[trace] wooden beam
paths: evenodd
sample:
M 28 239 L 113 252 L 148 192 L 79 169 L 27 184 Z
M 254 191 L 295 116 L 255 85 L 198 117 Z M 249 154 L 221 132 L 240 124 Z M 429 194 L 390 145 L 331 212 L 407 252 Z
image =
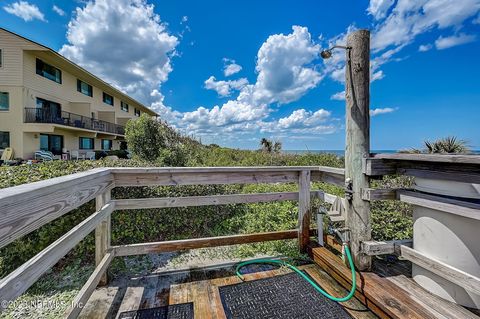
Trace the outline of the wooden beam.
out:
M 44 273 L 63 257 L 97 226 L 100 222 L 110 215 L 114 208 L 112 203 L 106 205 L 99 211 L 93 214 L 80 223 L 39 253 L 0 281 L 0 300 L 7 302 L 13 300 L 27 290 Z M 0 307 L 4 306 L 3 302 Z
M 451 160 L 457 159 L 456 155 L 411 154 L 391 154 L 383 156 L 376 155 L 365 159 L 363 167 L 364 173 L 369 176 L 377 176 L 397 174 L 434 179 L 456 181 L 470 183 L 480 183 L 480 166 L 478 162 L 479 156 L 466 156 L 469 160 Z
M 139 209 L 162 208 L 184 207 L 234 204 L 267 202 L 282 201 L 297 201 L 299 197 L 298 192 L 276 192 L 272 193 L 263 193 L 241 194 L 217 195 L 198 196 L 178 197 L 152 198 L 132 199 L 123 199 L 113 200 L 116 210 Z M 317 198 L 331 204 L 333 203 L 337 196 L 326 193 L 322 191 L 311 191 L 311 198 Z
M 361 190 L 369 187 L 369 178 L 362 171 L 363 159 L 369 156 L 370 146 L 369 87 L 370 83 L 369 76 L 370 69 L 369 65 L 370 57 L 370 34 L 368 30 L 358 30 L 349 34 L 347 38 L 347 45 L 350 49 L 346 50 L 346 116 L 346 140 L 345 163 L 345 182 L 350 183 L 352 192 L 351 200 L 346 200 L 346 225 L 350 231 L 350 244 L 355 263 L 359 270 L 366 270 L 371 268 L 371 258 L 361 253 L 361 242 L 371 239 L 370 203 L 362 199 Z
M 298 200 L 298 192 L 280 192 L 276 193 L 265 193 L 243 194 L 216 195 L 200 196 L 178 197 L 156 198 L 130 199 L 123 199 L 115 200 L 114 199 L 116 210 L 131 209 L 166 208 L 179 207 L 204 206 L 215 205 L 222 205 L 248 203 L 268 202 L 279 201 L 294 201 Z M 316 193 L 311 194 L 316 196 Z
M 311 191 L 316 193 L 316 197 L 315 195 L 314 197 L 321 199 L 320 200 L 330 204 L 333 204 L 339 196 L 323 192 L 323 191 L 318 190 L 316 191 Z
M 411 247 L 413 244 L 413 239 L 406 239 L 404 240 L 380 241 L 368 241 L 362 242 L 362 252 L 367 255 L 372 256 L 390 254 L 394 254 L 399 255 L 401 254 L 400 247 L 402 245 Z
M 122 256 L 139 255 L 153 253 L 167 252 L 191 249 L 210 247 L 222 246 L 251 243 L 276 240 L 293 239 L 297 238 L 298 234 L 298 229 L 291 230 L 248 234 L 235 235 L 216 237 L 179 240 L 134 244 L 129 245 L 113 246 L 112 248 L 115 252 L 115 256 Z
M 391 160 L 414 161 L 426 162 L 431 163 L 436 163 L 475 164 L 480 165 L 480 156 L 472 154 L 473 155 L 461 154 L 427 154 L 405 153 L 381 153 L 379 154 L 372 154 L 372 158 L 378 159 Z
M 270 183 L 289 183 L 297 181 L 299 172 L 295 171 L 249 172 L 218 172 L 214 171 L 212 172 L 197 173 L 195 174 L 182 172 L 174 173 L 137 173 L 133 174 L 129 173 L 114 173 L 115 181 L 116 186 L 165 186 L 190 185 L 247 184 Z
M 436 319 L 450 319 L 454 318 L 471 319 L 479 319 L 480 317 L 458 304 L 446 300 L 429 292 L 409 278 L 404 275 L 399 275 L 395 276 L 390 276 L 386 278 L 395 284 L 411 297 L 410 298 L 415 300 L 424 308 L 434 314 Z
M 312 181 L 321 181 L 338 185 L 343 185 L 344 173 L 344 169 L 331 167 L 317 166 L 296 167 L 282 166 L 278 167 L 207 167 L 185 168 L 111 168 L 112 175 L 114 174 L 117 186 L 137 186 L 160 185 L 182 185 L 225 184 L 241 184 L 264 183 L 289 182 L 295 182 L 298 178 L 299 171 L 306 170 L 311 171 Z
M 0 190 L 0 248 L 52 221 L 72 210 L 86 203 L 113 186 L 112 177 L 108 169 L 101 168 L 70 175 L 22 185 Z
M 434 273 L 439 276 L 468 290 L 476 294 L 480 294 L 480 278 L 473 275 L 469 274 L 462 270 L 456 268 L 443 262 L 430 257 L 421 252 L 405 246 L 401 246 L 401 256 L 415 264 Z
M 95 229 L 95 260 L 96 266 L 99 266 L 111 245 L 111 217 L 109 214 Z M 99 211 L 104 206 L 110 202 L 111 198 L 111 190 L 108 190 L 96 198 L 96 210 Z M 100 285 L 107 285 L 107 277 L 106 272 L 101 278 Z
M 367 201 L 380 200 L 393 200 L 397 199 L 397 190 L 395 189 L 380 189 L 366 188 L 362 188 L 361 191 L 361 195 L 362 199 Z
M 311 180 L 316 181 L 328 183 L 336 185 L 342 187 L 344 186 L 345 173 L 345 169 L 341 168 L 328 167 L 324 166 L 320 166 L 317 170 L 311 170 Z
M 65 313 L 65 318 L 70 319 L 77 318 L 83 308 L 86 304 L 91 295 L 95 289 L 106 273 L 107 269 L 114 257 L 114 252 L 110 252 L 106 253 L 100 262 L 97 266 L 92 274 L 76 296 L 72 302 L 70 306 Z
M 401 289 L 387 279 L 370 272 L 357 272 L 356 278 L 357 283 L 355 296 L 379 317 L 383 318 L 406 319 L 404 318 L 434 319 L 435 317 Z M 313 258 L 316 264 L 323 268 L 328 274 L 334 278 L 343 286 L 347 289 L 350 289 L 352 284 L 351 279 L 351 270 L 344 264 L 342 260 L 327 249 L 323 247 L 313 248 Z
M 132 175 L 139 174 L 155 174 L 166 175 L 182 173 L 187 173 L 193 175 L 207 173 L 222 173 L 226 174 L 235 173 L 250 173 L 261 172 L 265 173 L 274 172 L 298 172 L 303 170 L 318 171 L 324 170 L 328 172 L 335 172 L 336 168 L 321 166 L 235 166 L 230 166 L 226 167 L 115 167 L 109 168 L 110 172 L 114 174 L 128 174 Z
M 299 179 L 299 192 L 298 215 L 298 240 L 299 248 L 302 253 L 306 252 L 308 243 L 310 239 L 309 232 L 310 228 L 311 214 L 311 201 L 310 190 L 311 186 L 310 177 L 310 171 L 301 171 Z
M 480 204 L 450 198 L 411 191 L 399 191 L 399 199 L 404 202 L 414 205 L 428 208 L 452 214 L 477 220 L 480 220 Z

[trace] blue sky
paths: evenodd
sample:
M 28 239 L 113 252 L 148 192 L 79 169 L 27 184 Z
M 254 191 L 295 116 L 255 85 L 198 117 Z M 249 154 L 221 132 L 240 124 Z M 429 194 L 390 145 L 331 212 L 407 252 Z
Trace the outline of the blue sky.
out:
M 281 140 L 285 149 L 344 149 L 344 124 L 345 102 L 342 98 L 344 53 L 337 50 L 332 59 L 325 61 L 318 57 L 321 50 L 333 44 L 344 44 L 347 31 L 366 27 L 372 31 L 371 136 L 372 149 L 400 149 L 421 146 L 424 140 L 453 135 L 466 140 L 473 149 L 480 149 L 480 63 L 477 58 L 480 51 L 480 0 L 452 0 L 290 1 L 186 1 L 100 0 L 94 1 L 7 0 L 0 2 L 0 25 L 52 48 L 158 111 L 164 119 L 182 131 L 202 138 L 203 142 L 243 148 L 256 148 L 261 136 Z

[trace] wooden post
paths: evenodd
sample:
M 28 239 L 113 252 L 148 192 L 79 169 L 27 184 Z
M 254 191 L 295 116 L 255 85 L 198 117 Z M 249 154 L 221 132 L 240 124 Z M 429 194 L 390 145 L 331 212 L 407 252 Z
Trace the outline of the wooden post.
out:
M 111 219 L 110 215 L 98 225 L 95 230 L 95 261 L 97 266 L 101 263 L 107 251 L 111 245 Z M 111 201 L 111 190 L 109 189 L 97 197 L 96 198 L 96 210 L 98 211 L 106 204 Z M 106 285 L 108 280 L 107 279 L 107 271 L 101 277 L 99 285 Z
M 345 163 L 345 177 L 346 187 L 352 189 L 351 197 L 347 192 L 346 209 L 346 225 L 350 231 L 350 246 L 355 262 L 356 267 L 360 270 L 369 270 L 371 266 L 371 257 L 361 253 L 361 242 L 371 240 L 371 230 L 370 207 L 369 202 L 362 199 L 361 189 L 369 187 L 369 179 L 362 171 L 362 164 L 363 158 L 369 157 L 370 145 L 369 86 L 370 34 L 369 30 L 359 30 L 350 34 L 347 39 L 346 88 L 346 140 Z
M 298 223 L 298 240 L 300 252 L 305 253 L 309 240 L 310 216 L 310 179 L 311 175 L 310 171 L 302 170 L 299 176 L 299 199 L 298 206 L 299 204 Z

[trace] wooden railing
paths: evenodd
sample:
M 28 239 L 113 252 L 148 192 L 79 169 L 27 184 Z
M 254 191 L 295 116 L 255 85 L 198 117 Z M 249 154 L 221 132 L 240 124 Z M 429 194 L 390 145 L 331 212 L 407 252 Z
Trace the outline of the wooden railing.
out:
M 75 299 L 66 315 L 67 318 L 75 318 L 97 285 L 106 282 L 106 271 L 114 256 L 124 256 L 198 248 L 298 238 L 300 251 L 305 251 L 310 235 L 311 197 L 317 197 L 332 204 L 338 197 L 311 189 L 311 181 L 319 181 L 331 183 L 344 187 L 344 170 L 339 168 L 323 167 L 218 167 L 216 168 L 101 168 L 71 175 L 9 188 L 0 191 L 0 248 L 14 241 L 93 199 L 96 199 L 96 212 L 91 215 L 64 235 L 0 281 L 0 299 L 3 307 L 23 293 L 45 273 L 91 232 L 95 230 L 95 250 L 96 268 Z M 115 246 L 111 246 L 111 214 L 117 210 L 178 207 L 283 201 L 292 200 L 299 202 L 298 228 L 280 231 L 194 239 L 178 240 Z M 197 185 L 216 184 L 256 184 L 258 183 L 297 183 L 300 187 L 298 192 L 215 195 L 161 198 L 123 199 L 111 199 L 111 192 L 114 187 L 123 186 Z
M 480 156 L 470 155 L 407 154 L 377 154 L 364 159 L 363 168 L 363 173 L 371 178 L 380 178 L 385 175 L 395 174 L 439 181 L 450 185 L 452 190 L 459 186 L 454 182 L 480 184 Z M 412 248 L 412 240 L 395 240 L 387 242 L 369 241 L 362 242 L 362 253 L 369 256 L 389 254 L 397 254 L 417 265 L 424 268 L 449 281 L 475 294 L 480 294 L 480 277 L 473 275 Z M 461 218 L 467 218 L 474 222 L 480 220 L 480 202 L 438 194 L 433 188 L 429 193 L 406 189 L 380 189 L 364 188 L 362 192 L 362 198 L 367 201 L 376 200 L 398 200 L 423 209 L 429 209 Z M 432 232 L 432 236 L 442 236 Z M 473 239 L 477 234 L 471 234 Z

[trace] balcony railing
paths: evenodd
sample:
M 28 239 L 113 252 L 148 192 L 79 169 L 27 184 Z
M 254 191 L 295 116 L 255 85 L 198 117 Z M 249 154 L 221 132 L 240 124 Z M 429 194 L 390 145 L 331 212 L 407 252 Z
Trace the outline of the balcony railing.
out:
M 24 123 L 42 123 L 57 124 L 72 127 L 116 134 L 123 135 L 125 134 L 125 130 L 123 126 L 117 124 L 104 121 L 64 111 L 56 112 L 48 109 L 36 108 L 25 108 L 25 116 Z

